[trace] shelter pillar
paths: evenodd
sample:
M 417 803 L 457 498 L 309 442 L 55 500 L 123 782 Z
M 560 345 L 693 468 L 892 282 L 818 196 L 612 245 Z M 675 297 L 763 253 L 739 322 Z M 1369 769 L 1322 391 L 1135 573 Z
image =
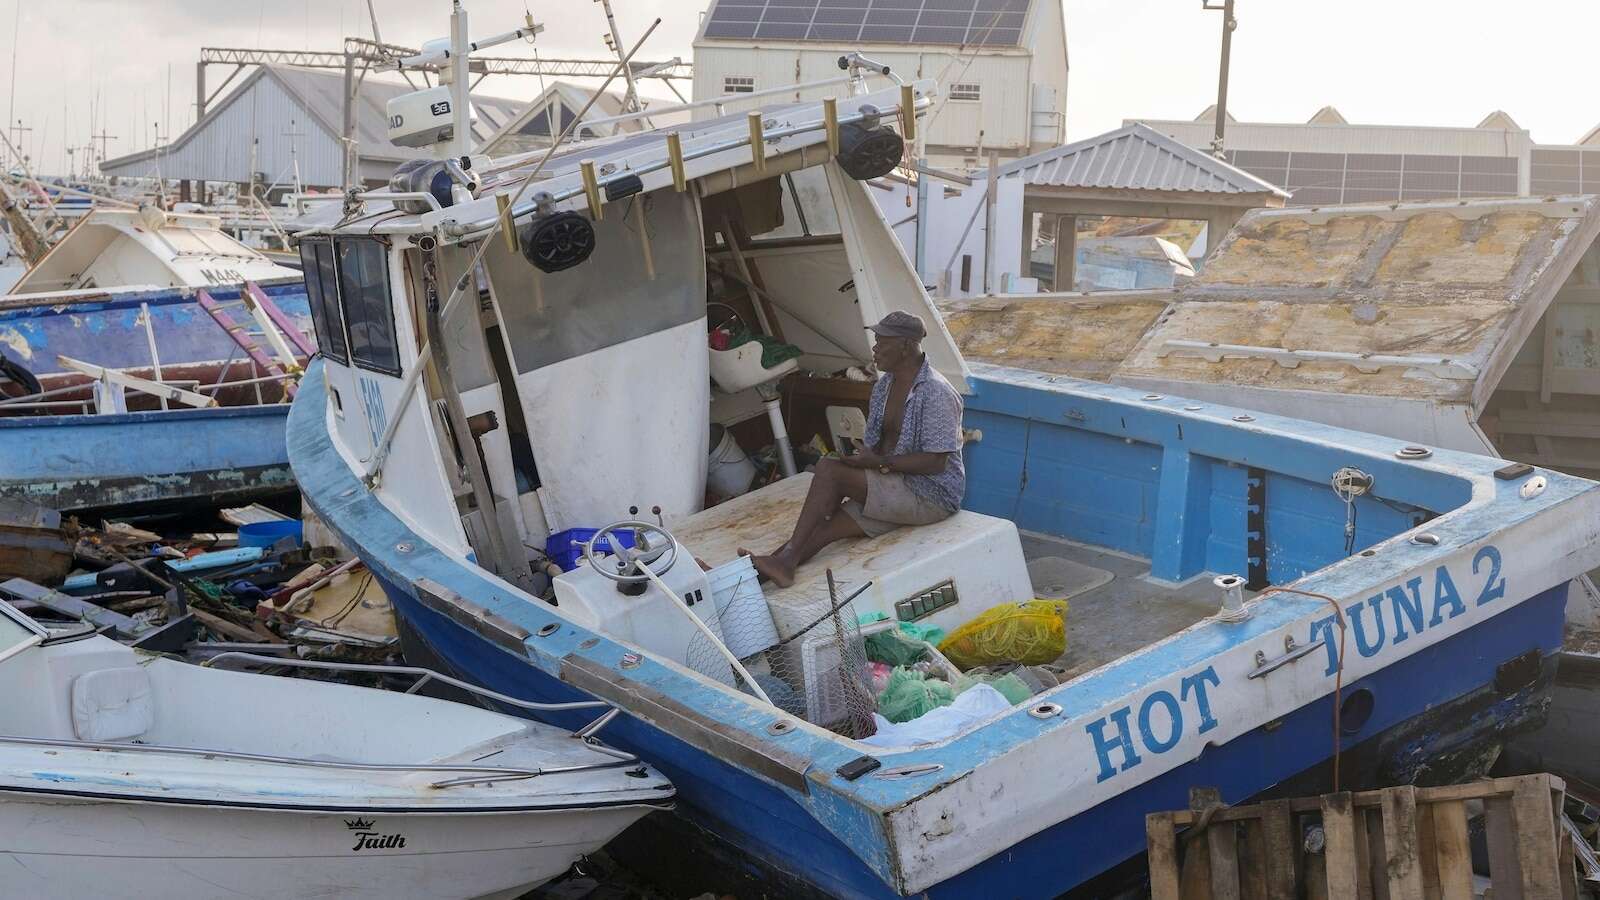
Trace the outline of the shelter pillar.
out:
M 1242 209 L 1218 207 L 1213 209 L 1207 217 L 1208 226 L 1205 259 L 1209 259 L 1227 234 L 1238 221 L 1246 210 Z
M 1077 215 L 1057 215 L 1056 220 L 1056 232 L 1054 265 L 1053 290 L 1059 292 L 1072 291 L 1075 281 L 1075 270 Z

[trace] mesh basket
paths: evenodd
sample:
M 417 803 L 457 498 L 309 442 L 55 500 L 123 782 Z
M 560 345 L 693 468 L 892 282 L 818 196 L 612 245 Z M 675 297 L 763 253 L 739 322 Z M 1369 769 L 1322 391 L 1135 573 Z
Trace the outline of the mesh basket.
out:
M 875 730 L 872 714 L 876 707 L 864 644 L 852 602 L 835 608 L 826 596 L 798 606 L 787 604 L 785 618 L 801 622 L 797 627 L 777 629 L 761 588 L 746 558 L 709 572 L 721 636 L 775 706 L 788 713 L 852 738 L 869 737 Z M 740 680 L 722 654 L 704 636 L 697 633 L 686 650 L 687 665 L 735 687 Z M 850 592 L 842 585 L 837 589 L 841 599 Z

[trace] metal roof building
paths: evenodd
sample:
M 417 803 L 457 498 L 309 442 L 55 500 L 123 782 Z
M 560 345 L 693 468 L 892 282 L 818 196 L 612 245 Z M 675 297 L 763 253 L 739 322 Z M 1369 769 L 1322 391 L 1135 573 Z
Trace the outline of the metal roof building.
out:
M 106 176 L 221 182 L 338 187 L 343 183 L 344 81 L 339 73 L 292 67 L 263 65 L 246 77 L 237 89 L 214 104 L 198 122 L 166 146 L 105 161 L 100 170 Z M 367 185 L 385 182 L 398 162 L 428 155 L 422 151 L 388 143 L 386 102 L 414 89 L 406 84 L 366 79 L 359 86 L 354 107 L 356 177 Z M 503 128 L 524 104 L 520 101 L 474 96 L 474 136 L 480 145 Z
M 1053 232 L 1066 238 L 1056 240 L 1056 269 L 1060 283 L 1071 284 L 1076 250 L 1076 218 L 1080 215 L 1205 220 L 1210 235 L 1224 236 L 1247 210 L 1260 207 L 1283 207 L 1290 196 L 1285 190 L 1137 122 L 1105 134 L 1040 152 L 996 168 L 999 179 L 1019 179 L 1023 182 L 1022 223 L 1027 235 L 1035 214 L 1058 217 Z M 1023 240 L 1023 273 L 1030 271 L 1032 242 Z
M 1473 127 L 1450 127 L 1352 124 L 1334 107 L 1324 107 L 1306 123 L 1240 122 L 1229 116 L 1224 134 L 1228 161 L 1271 182 L 1285 186 L 1292 194 L 1291 206 L 1451 200 L 1506 196 L 1544 196 L 1600 192 L 1600 126 L 1570 144 L 1540 144 L 1506 112 L 1495 109 Z M 1193 147 L 1208 147 L 1213 139 L 1214 109 L 1209 108 L 1194 120 L 1136 120 Z
M 737 97 L 841 76 L 837 62 L 842 53 L 857 51 L 892 68 L 901 78 L 935 78 L 943 93 L 936 108 L 923 119 L 925 157 L 938 167 L 980 167 L 990 151 L 1010 160 L 1062 141 L 1068 64 L 1061 3 L 1042 0 L 713 0 L 695 42 L 694 100 L 730 97 L 722 111 L 738 112 L 758 105 L 836 95 L 844 89 L 838 84 L 738 102 Z
M 498 157 L 548 148 L 556 137 L 568 127 L 594 95 L 594 90 L 562 81 L 553 81 L 539 96 L 527 104 L 482 144 L 482 152 Z M 606 119 L 622 115 L 625 103 L 624 94 L 609 91 L 600 95 L 584 118 L 588 121 Z M 585 125 L 575 130 L 573 140 L 595 137 L 606 137 L 622 132 L 636 132 L 643 128 L 638 120 L 601 123 L 592 127 Z

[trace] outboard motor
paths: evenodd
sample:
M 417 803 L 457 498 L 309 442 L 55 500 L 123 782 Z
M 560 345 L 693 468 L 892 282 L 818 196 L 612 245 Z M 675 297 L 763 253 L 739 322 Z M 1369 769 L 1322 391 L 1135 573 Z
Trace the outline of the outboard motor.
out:
M 519 242 L 525 258 L 542 272 L 553 273 L 577 266 L 586 260 L 595 249 L 595 231 L 593 225 L 585 215 L 571 210 L 536 217 L 519 231 Z

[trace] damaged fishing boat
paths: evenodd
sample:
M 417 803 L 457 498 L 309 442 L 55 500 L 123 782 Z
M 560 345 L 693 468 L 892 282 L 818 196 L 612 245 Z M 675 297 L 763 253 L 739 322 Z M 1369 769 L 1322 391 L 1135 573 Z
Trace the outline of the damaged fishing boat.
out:
M 578 736 L 465 704 L 340 684 L 216 670 L 130 649 L 86 626 L 51 631 L 0 600 L 0 687 L 8 699 L 0 713 L 0 852 L 6 895 L 56 898 L 161 897 L 515 897 L 561 873 L 651 810 L 671 806 L 672 785 L 632 756 L 601 745 L 592 737 L 608 720 L 604 703 L 566 707 L 598 717 Z
M 214 217 L 144 209 L 97 209 L 79 221 L 0 301 L 0 450 L 8 461 L 0 477 L 0 495 L 67 512 L 173 505 L 201 497 L 237 502 L 293 488 L 282 437 L 288 402 L 303 366 L 315 351 L 302 277 L 221 233 Z
M 298 226 L 302 254 L 360 260 L 359 278 L 323 279 L 310 290 L 323 348 L 292 408 L 288 436 L 294 472 L 311 506 L 380 579 L 395 606 L 409 657 L 526 701 L 609 700 L 623 711 L 607 734 L 674 780 L 680 813 L 763 864 L 769 876 L 837 897 L 1054 897 L 1143 852 L 1145 813 L 1186 806 L 1189 785 L 1218 785 L 1229 803 L 1276 790 L 1381 783 L 1442 781 L 1480 771 L 1502 738 L 1537 717 L 1561 637 L 1567 580 L 1600 561 L 1600 486 L 1579 478 L 1240 408 L 963 360 L 863 181 L 889 172 L 938 88 L 922 81 L 665 129 L 498 164 L 444 149 L 444 163 Z M 736 548 L 784 541 L 811 477 L 789 461 L 815 441 L 837 447 L 859 419 L 870 386 L 853 373 L 872 359 L 866 327 L 894 310 L 925 320 L 927 362 L 965 393 L 965 507 L 944 522 L 831 545 L 781 590 L 739 575 Z M 995 606 L 1032 599 L 1044 570 L 1070 606 L 1064 682 L 977 716 L 926 743 L 871 740 L 873 695 L 858 646 L 873 617 L 953 630 Z M 711 424 L 774 444 L 772 469 L 791 473 L 718 505 L 707 506 Z M 718 347 L 722 322 L 734 319 L 799 356 Z M 573 715 L 538 712 L 538 719 L 577 728 Z

